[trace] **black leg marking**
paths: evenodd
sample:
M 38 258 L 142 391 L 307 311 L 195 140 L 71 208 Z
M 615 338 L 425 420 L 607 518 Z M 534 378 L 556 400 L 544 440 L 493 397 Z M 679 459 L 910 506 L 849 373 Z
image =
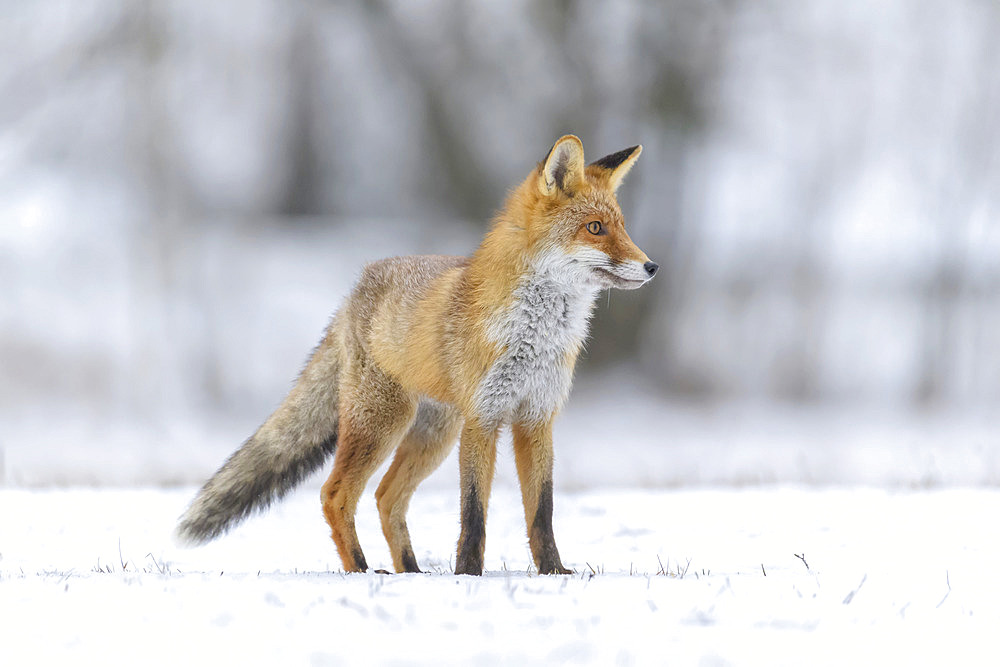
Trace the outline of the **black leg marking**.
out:
M 553 489 L 551 480 L 547 480 L 543 484 L 540 492 L 538 504 L 529 537 L 529 543 L 540 574 L 568 574 L 572 572 L 563 567 L 556 545 L 552 525 L 553 503 Z
M 418 573 L 422 571 L 419 568 L 413 552 L 408 547 L 402 551 L 401 558 L 404 572 Z
M 485 538 L 485 518 L 482 505 L 476 486 L 472 485 L 468 493 L 462 509 L 461 522 L 462 526 L 456 563 L 456 574 L 466 574 L 481 575 L 483 570 L 483 550 Z
M 363 572 L 368 570 L 368 566 L 364 554 L 360 548 L 355 548 L 352 554 L 352 557 L 354 561 L 354 565 L 361 571 Z

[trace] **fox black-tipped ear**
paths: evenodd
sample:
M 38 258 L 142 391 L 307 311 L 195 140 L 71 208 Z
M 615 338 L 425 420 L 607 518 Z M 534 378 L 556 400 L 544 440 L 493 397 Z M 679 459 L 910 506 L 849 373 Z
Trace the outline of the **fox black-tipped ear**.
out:
M 626 175 L 630 170 L 641 153 L 642 145 L 637 145 L 606 156 L 590 164 L 587 168 L 587 174 L 592 176 L 604 182 L 608 188 L 613 192 L 617 190 Z
M 575 135 L 565 135 L 556 142 L 540 166 L 538 185 L 541 193 L 548 196 L 554 194 L 557 190 L 561 190 L 569 196 L 573 196 L 583 182 L 584 176 L 584 155 L 582 143 Z

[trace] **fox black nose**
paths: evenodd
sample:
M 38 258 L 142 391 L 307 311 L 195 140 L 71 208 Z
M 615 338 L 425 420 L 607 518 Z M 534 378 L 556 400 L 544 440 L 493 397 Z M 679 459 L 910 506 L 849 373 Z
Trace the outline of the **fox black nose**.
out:
M 651 261 L 648 261 L 644 264 L 644 268 L 650 277 L 653 277 L 657 271 L 659 267 L 657 263 Z

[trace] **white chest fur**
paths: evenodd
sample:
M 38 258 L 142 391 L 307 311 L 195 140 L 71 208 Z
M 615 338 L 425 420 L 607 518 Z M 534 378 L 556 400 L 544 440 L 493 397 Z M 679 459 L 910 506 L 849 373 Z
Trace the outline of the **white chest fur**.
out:
M 537 421 L 549 418 L 567 399 L 572 379 L 572 369 L 567 363 L 568 352 L 579 348 L 586 336 L 596 294 L 594 287 L 566 284 L 543 275 L 536 275 L 524 281 L 516 290 L 514 302 L 506 312 L 499 314 L 489 336 L 504 347 L 504 352 L 481 382 L 476 401 L 480 414 L 485 420 L 504 423 L 514 420 Z

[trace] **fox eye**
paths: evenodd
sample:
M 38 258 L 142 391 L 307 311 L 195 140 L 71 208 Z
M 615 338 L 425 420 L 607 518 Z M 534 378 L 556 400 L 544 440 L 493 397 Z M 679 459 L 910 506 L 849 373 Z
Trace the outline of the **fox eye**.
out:
M 587 229 L 591 234 L 596 235 L 600 235 L 604 233 L 603 227 L 601 221 L 592 221 L 587 224 Z

